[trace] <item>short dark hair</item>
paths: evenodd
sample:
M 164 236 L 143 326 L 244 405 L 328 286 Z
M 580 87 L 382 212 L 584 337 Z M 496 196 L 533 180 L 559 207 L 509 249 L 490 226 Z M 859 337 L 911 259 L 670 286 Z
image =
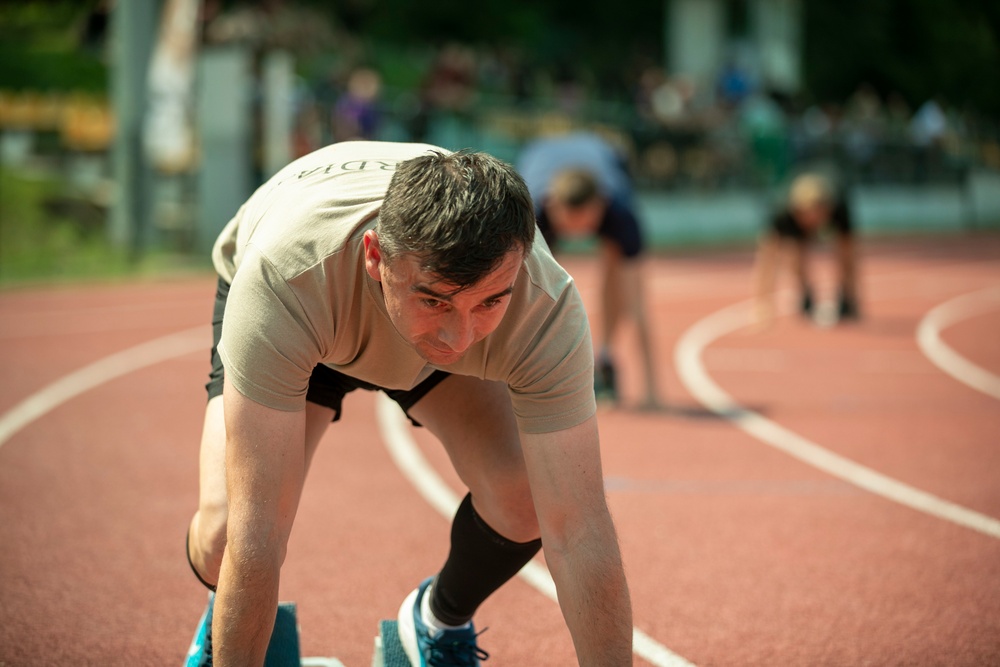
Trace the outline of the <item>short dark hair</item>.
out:
M 404 161 L 398 165 L 388 187 L 376 227 L 382 253 L 390 260 L 400 254 L 411 253 L 420 259 L 422 269 L 461 289 L 473 286 L 500 264 L 510 250 L 520 249 L 527 254 L 534 240 L 535 220 L 533 204 L 524 181 L 511 165 L 485 153 L 465 151 L 450 153 L 434 151 L 429 154 Z
M 597 180 L 593 174 L 586 170 L 577 168 L 569 168 L 558 171 L 550 180 L 548 196 L 572 209 L 580 207 L 592 201 L 601 195 Z

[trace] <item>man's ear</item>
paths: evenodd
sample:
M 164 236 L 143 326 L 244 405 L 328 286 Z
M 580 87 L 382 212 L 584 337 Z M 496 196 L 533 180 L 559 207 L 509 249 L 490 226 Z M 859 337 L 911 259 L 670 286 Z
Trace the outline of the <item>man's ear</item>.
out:
M 383 256 L 381 250 L 377 233 L 373 230 L 369 230 L 364 233 L 363 240 L 365 259 L 365 268 L 369 275 L 375 280 L 381 282 L 380 266 L 383 261 Z

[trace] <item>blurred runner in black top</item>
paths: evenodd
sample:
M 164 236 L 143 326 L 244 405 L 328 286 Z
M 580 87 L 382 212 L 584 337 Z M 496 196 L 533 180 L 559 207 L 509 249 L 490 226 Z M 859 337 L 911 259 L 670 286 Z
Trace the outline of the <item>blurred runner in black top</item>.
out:
M 643 242 L 641 226 L 635 211 L 631 181 L 624 157 L 608 142 L 593 133 L 579 132 L 536 140 L 525 148 L 517 165 L 528 186 L 534 202 L 540 231 L 554 252 L 558 252 L 560 240 L 596 236 L 599 242 L 602 270 L 602 309 L 599 329 L 594 334 L 596 346 L 595 388 L 599 396 L 617 401 L 616 369 L 611 352 L 611 343 L 623 317 L 632 317 L 636 324 L 645 373 L 645 408 L 659 408 L 648 320 L 644 303 L 642 270 Z
M 766 326 L 773 319 L 773 296 L 778 268 L 785 262 L 793 272 L 800 291 L 800 310 L 803 315 L 812 316 L 815 304 L 808 266 L 809 246 L 822 231 L 829 230 L 835 235 L 835 249 L 839 274 L 838 315 L 841 320 L 858 319 L 856 246 L 851 216 L 846 197 L 834 187 L 829 179 L 817 174 L 805 173 L 793 180 L 784 204 L 773 216 L 759 243 L 756 271 L 756 317 L 759 325 Z

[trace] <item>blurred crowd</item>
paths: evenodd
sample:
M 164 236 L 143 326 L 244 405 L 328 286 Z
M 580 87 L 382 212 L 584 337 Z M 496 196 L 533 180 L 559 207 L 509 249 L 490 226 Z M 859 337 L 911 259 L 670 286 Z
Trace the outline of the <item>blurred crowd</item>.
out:
M 304 153 L 328 141 L 357 137 L 448 143 L 454 132 L 442 137 L 441 127 L 462 127 L 457 136 L 504 154 L 536 136 L 571 129 L 592 129 L 611 136 L 631 157 L 636 179 L 641 186 L 664 188 L 771 184 L 783 179 L 800 164 L 817 162 L 834 163 L 849 181 L 871 183 L 914 183 L 958 180 L 972 164 L 1000 168 L 999 126 L 939 99 L 908 101 L 897 91 L 881 91 L 864 82 L 844 100 L 817 101 L 768 89 L 730 62 L 709 82 L 672 74 L 656 64 L 626 67 L 611 83 L 577 67 L 535 67 L 513 49 L 479 49 L 447 43 L 425 58 L 426 66 L 419 84 L 410 89 L 388 88 L 374 66 L 341 67 L 317 82 L 303 82 L 297 132 L 298 153 Z
M 572 61 L 545 64 L 512 46 L 475 47 L 455 42 L 387 56 L 378 48 L 319 19 L 316 11 L 301 7 L 269 14 L 251 6 L 224 13 L 215 0 L 204 3 L 203 49 L 222 44 L 244 44 L 258 56 L 271 50 L 292 51 L 299 65 L 293 153 L 299 156 L 329 142 L 355 138 L 432 142 L 449 148 L 476 147 L 512 161 L 524 144 L 538 136 L 576 129 L 598 131 L 628 154 L 637 186 L 652 189 L 719 188 L 768 185 L 782 181 L 803 163 L 832 163 L 848 182 L 875 183 L 957 182 L 975 165 L 1000 170 L 1000 122 L 955 107 L 942 99 L 913 100 L 863 82 L 843 100 L 816 100 L 771 89 L 737 58 L 732 58 L 709 80 L 681 76 L 648 58 L 629 56 L 600 73 Z M 66 150 L 104 152 L 112 140 L 114 121 L 107 101 L 79 95 L 0 90 L 0 130 L 5 154 L 24 150 L 27 145 L 17 134 L 32 130 L 55 136 Z

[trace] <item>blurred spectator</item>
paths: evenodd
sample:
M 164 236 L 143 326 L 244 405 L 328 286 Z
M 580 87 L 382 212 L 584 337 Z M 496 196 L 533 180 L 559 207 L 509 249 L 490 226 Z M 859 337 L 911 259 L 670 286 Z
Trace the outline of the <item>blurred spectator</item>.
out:
M 924 102 L 917 110 L 911 120 L 909 128 L 911 139 L 916 152 L 914 157 L 915 177 L 918 183 L 925 182 L 928 178 L 939 166 L 942 150 L 946 141 L 949 129 L 948 119 L 940 103 L 933 98 Z
M 684 77 L 668 76 L 661 68 L 653 67 L 645 70 L 641 76 L 637 97 L 638 110 L 641 115 L 659 125 L 670 130 L 688 130 L 694 125 L 700 125 L 702 120 L 694 114 L 695 85 Z
M 382 114 L 380 98 L 382 85 L 381 76 L 375 70 L 365 67 L 356 69 L 349 75 L 345 90 L 335 102 L 332 120 L 334 142 L 355 139 L 376 139 L 382 118 Z
M 301 157 L 316 150 L 324 144 L 323 122 L 319 106 L 313 98 L 305 99 L 298 105 L 293 135 L 293 153 L 295 157 Z
M 407 125 L 410 141 L 427 141 L 431 130 L 432 119 L 439 114 L 468 114 L 477 98 L 479 76 L 476 53 L 466 46 L 451 42 L 436 52 L 429 68 L 422 78 L 415 96 L 409 106 Z
M 425 99 L 432 109 L 459 112 L 467 112 L 475 99 L 477 87 L 476 53 L 469 47 L 454 42 L 443 47 L 437 54 L 424 83 Z
M 800 153 L 807 154 L 818 146 L 832 141 L 834 130 L 834 120 L 826 107 L 818 104 L 814 104 L 807 107 L 800 115 L 797 121 L 798 132 L 801 145 Z
M 754 83 L 748 70 L 740 65 L 736 57 L 732 57 L 722 68 L 718 76 L 716 86 L 719 103 L 727 108 L 737 108 L 749 96 L 754 92 Z
M 910 107 L 904 97 L 897 91 L 893 91 L 888 94 L 886 102 L 886 132 L 888 140 L 900 143 L 906 138 L 912 114 Z
M 580 75 L 569 63 L 563 62 L 556 67 L 552 78 L 555 103 L 558 110 L 571 116 L 577 116 L 583 109 L 587 96 L 586 87 L 582 81 Z
M 938 146 L 943 142 L 948 129 L 948 122 L 946 114 L 937 100 L 929 99 L 921 105 L 912 118 L 910 125 L 910 134 L 914 144 L 920 147 Z
M 783 109 L 772 95 L 761 93 L 755 93 L 746 100 L 740 109 L 740 125 L 745 137 L 749 140 L 754 163 L 753 167 L 758 181 L 764 184 L 772 184 L 778 182 L 785 177 L 790 161 L 790 153 L 788 139 L 788 122 Z
M 845 112 L 843 138 L 848 156 L 862 173 L 867 173 L 881 143 L 884 135 L 885 121 L 881 100 L 872 86 L 867 83 L 862 83 L 847 101 Z

